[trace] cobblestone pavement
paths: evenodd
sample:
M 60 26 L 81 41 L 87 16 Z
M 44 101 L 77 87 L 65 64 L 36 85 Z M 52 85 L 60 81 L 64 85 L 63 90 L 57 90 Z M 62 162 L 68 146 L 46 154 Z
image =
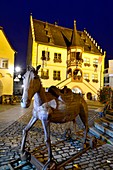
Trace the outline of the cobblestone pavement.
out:
M 3 104 L 5 105 L 0 104 L 0 132 L 2 132 L 5 128 L 9 126 L 14 122 L 17 120 L 23 115 L 30 109 L 31 109 L 32 105 L 31 104 L 30 108 L 25 109 L 21 108 L 19 103 L 11 105 L 6 104 L 8 105 Z
M 30 108 L 26 113 L 13 123 L 0 133 L 0 170 L 9 170 L 9 166 L 6 165 L 11 161 L 18 159 L 20 155 L 19 151 L 20 149 L 21 140 L 22 136 L 22 130 L 30 120 L 32 108 Z M 66 165 L 65 164 L 64 169 L 72 170 L 74 169 L 95 170 L 93 169 L 104 170 L 108 170 L 113 169 L 113 149 L 111 145 L 105 144 L 97 148 L 91 149 L 90 149 L 83 154 L 78 158 L 75 159 Z M 77 140 L 68 140 L 64 142 L 61 141 L 65 138 L 64 137 L 64 133 L 67 128 L 70 127 L 73 133 L 73 126 L 71 122 L 70 123 L 60 124 L 55 124 L 51 123 L 51 140 L 53 144 L 55 144 L 60 141 L 62 142 L 61 143 L 53 147 L 52 146 L 53 155 L 57 162 L 58 163 L 64 161 L 71 156 L 72 156 L 77 153 L 81 149 L 82 139 L 74 135 L 72 137 L 73 139 L 77 138 Z M 44 143 L 44 135 L 42 125 L 40 121 L 37 121 L 35 125 L 33 126 L 29 132 L 27 137 L 26 148 L 27 150 L 31 151 L 38 147 L 44 149 L 46 149 L 41 147 Z M 89 118 L 88 118 L 90 127 L 92 125 L 95 119 L 99 117 L 99 115 L 92 110 L 89 110 Z M 83 129 L 84 127 L 79 117 L 77 117 L 77 130 Z M 20 169 L 25 170 L 29 169 L 30 170 L 34 169 L 35 170 L 36 168 L 30 164 L 26 164 L 28 165 Z

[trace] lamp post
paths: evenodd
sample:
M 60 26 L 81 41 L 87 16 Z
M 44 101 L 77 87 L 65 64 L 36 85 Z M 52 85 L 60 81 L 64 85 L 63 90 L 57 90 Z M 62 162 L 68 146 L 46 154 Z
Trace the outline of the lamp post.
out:
M 21 67 L 20 66 L 16 66 L 15 69 L 15 75 L 16 77 L 14 79 L 15 82 L 19 82 L 21 77 L 20 71 L 21 73 Z
M 22 70 L 20 66 L 16 66 L 15 68 L 14 81 L 14 94 L 16 95 L 20 95 L 22 93 L 22 89 L 21 85 L 22 83 L 21 78 L 21 74 Z

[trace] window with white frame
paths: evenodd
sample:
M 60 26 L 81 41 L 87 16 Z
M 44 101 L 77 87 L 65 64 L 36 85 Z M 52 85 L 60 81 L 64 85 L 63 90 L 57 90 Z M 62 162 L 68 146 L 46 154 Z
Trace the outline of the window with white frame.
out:
M 92 74 L 92 81 L 98 83 L 98 74 Z
M 8 59 L 5 59 L 1 58 L 0 61 L 0 68 L 7 69 L 8 67 Z
M 61 80 L 60 73 L 60 71 L 55 71 L 54 69 L 53 74 L 53 79 L 56 80 Z
M 89 78 L 89 73 L 84 73 L 84 79 L 89 82 L 90 81 Z
M 88 58 L 84 58 L 84 65 L 86 66 L 90 66 L 90 59 Z
M 94 67 L 98 67 L 98 59 L 96 57 L 93 61 L 93 65 Z

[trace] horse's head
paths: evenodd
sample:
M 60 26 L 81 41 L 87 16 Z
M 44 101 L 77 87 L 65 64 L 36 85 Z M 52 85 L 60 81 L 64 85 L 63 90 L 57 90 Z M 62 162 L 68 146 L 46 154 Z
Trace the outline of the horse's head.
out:
M 39 66 L 41 65 L 37 66 L 36 71 L 35 68 L 28 66 L 28 67 L 27 71 L 23 77 L 23 84 L 24 88 L 23 89 L 23 93 L 21 102 L 21 106 L 24 108 L 25 108 L 29 107 L 33 96 L 34 96 L 34 94 L 40 90 L 41 83 L 40 79 L 38 75 L 38 70 L 39 70 L 41 66 Z

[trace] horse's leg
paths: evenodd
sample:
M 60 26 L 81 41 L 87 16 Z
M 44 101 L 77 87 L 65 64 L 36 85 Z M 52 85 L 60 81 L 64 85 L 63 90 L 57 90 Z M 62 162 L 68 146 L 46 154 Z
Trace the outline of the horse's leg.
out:
M 37 118 L 36 118 L 32 116 L 32 117 L 27 125 L 23 130 L 22 139 L 21 148 L 21 152 L 23 155 L 25 148 L 25 143 L 27 135 L 28 132 L 37 120 Z
M 51 146 L 50 133 L 50 124 L 49 120 L 42 120 L 42 124 L 44 129 L 45 139 L 46 144 L 48 151 L 48 160 L 44 167 L 44 169 L 46 169 L 48 165 L 49 165 L 52 160 L 52 151 Z

